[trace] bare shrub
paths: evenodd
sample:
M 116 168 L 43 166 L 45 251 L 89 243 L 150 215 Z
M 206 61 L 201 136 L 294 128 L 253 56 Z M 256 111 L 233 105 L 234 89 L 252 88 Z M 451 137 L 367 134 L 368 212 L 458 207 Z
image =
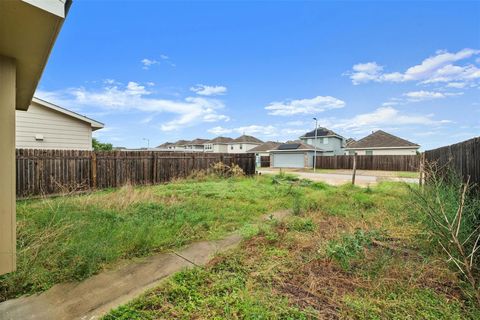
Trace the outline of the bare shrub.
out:
M 449 261 L 461 274 L 473 290 L 477 304 L 480 307 L 480 200 L 469 179 L 465 183 L 452 171 L 444 168 L 438 169 L 435 164 L 426 164 L 426 171 L 428 179 L 423 189 L 413 189 L 420 211 L 426 215 L 425 222 L 433 236 L 432 240 L 438 243 Z
M 242 168 L 237 165 L 238 164 L 234 164 L 231 166 L 226 165 L 222 162 L 217 162 L 211 166 L 210 171 L 215 176 L 223 178 L 244 176 L 245 174 Z
M 238 177 L 244 176 L 245 174 L 242 168 L 236 164 L 233 164 L 230 168 L 229 172 L 231 176 Z

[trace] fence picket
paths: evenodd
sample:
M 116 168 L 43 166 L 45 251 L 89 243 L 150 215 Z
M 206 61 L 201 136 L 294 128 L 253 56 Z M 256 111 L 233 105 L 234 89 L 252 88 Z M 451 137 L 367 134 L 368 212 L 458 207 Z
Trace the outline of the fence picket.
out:
M 16 191 L 17 197 L 24 197 L 73 191 L 85 191 L 100 188 L 119 187 L 127 183 L 138 185 L 161 183 L 167 182 L 175 178 L 188 176 L 195 170 L 207 169 L 214 163 L 222 161 L 229 165 L 236 164 L 242 168 L 247 175 L 253 175 L 255 171 L 255 154 L 190 153 L 151 151 L 115 151 L 111 152 L 101 151 L 40 150 L 26 149 L 16 149 Z

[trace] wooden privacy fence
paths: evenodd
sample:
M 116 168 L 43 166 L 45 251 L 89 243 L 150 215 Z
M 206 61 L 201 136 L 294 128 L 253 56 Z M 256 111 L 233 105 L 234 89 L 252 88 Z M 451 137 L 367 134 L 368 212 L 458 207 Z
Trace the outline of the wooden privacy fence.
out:
M 449 168 L 453 170 L 466 181 L 468 176 L 470 177 L 470 182 L 477 184 L 477 187 L 480 186 L 480 136 L 466 141 L 451 145 L 431 150 L 425 151 L 425 161 L 436 166 L 438 169 L 443 170 Z
M 255 173 L 255 154 L 201 153 L 167 152 L 155 151 L 102 151 L 50 150 L 16 149 L 16 193 L 18 197 L 25 197 L 46 194 L 53 194 L 68 191 L 82 191 L 101 188 L 119 187 L 128 183 L 135 185 L 157 184 L 170 181 L 175 178 L 186 177 L 195 171 L 209 169 L 213 163 L 221 162 L 227 165 L 238 164 L 248 176 Z
M 416 155 L 357 155 L 356 170 L 371 170 L 394 171 L 419 171 L 420 156 Z M 337 156 L 316 156 L 316 168 L 321 169 L 352 169 L 354 156 L 352 155 L 341 155 Z

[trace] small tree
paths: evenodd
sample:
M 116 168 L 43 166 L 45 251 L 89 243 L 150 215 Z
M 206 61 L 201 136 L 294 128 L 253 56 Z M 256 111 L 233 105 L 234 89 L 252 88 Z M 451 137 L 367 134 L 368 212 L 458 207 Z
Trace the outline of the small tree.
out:
M 99 141 L 95 138 L 93 138 L 92 141 L 92 146 L 95 151 L 109 151 L 113 150 L 113 145 L 110 143 L 103 143 Z

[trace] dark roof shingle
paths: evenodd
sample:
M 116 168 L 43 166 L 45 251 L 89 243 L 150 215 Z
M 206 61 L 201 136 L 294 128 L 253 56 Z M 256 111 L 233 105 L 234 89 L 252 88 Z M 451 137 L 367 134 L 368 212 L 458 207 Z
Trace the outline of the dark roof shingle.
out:
M 275 149 L 280 145 L 283 143 L 271 141 L 268 141 L 256 147 L 249 150 L 247 151 L 250 152 L 263 152 Z
M 272 150 L 313 150 L 316 148 L 313 146 L 305 143 L 300 140 L 296 140 L 292 141 L 288 141 L 285 143 L 283 143 L 278 146 L 274 149 Z M 316 150 L 318 151 L 322 151 L 322 149 L 317 147 Z
M 204 143 L 207 143 L 212 144 L 217 143 L 222 144 L 226 144 L 233 141 L 233 139 L 229 137 L 225 137 L 219 136 Z
M 323 127 L 319 127 L 316 129 L 317 131 L 317 137 L 330 136 L 335 136 L 342 137 L 342 136 L 329 129 Z M 315 129 L 302 135 L 302 137 L 314 138 L 315 137 Z
M 203 145 L 206 141 L 207 143 L 208 139 L 204 139 L 198 138 L 193 140 L 188 143 L 190 145 Z
M 378 130 L 367 136 L 353 143 L 348 145 L 347 148 L 355 149 L 362 148 L 377 148 L 400 147 L 420 147 L 419 145 L 401 138 L 393 135 L 381 130 Z
M 264 142 L 263 141 L 255 137 L 248 135 L 243 135 L 239 137 L 235 139 L 234 138 L 232 142 L 245 143 L 256 143 L 260 144 Z

